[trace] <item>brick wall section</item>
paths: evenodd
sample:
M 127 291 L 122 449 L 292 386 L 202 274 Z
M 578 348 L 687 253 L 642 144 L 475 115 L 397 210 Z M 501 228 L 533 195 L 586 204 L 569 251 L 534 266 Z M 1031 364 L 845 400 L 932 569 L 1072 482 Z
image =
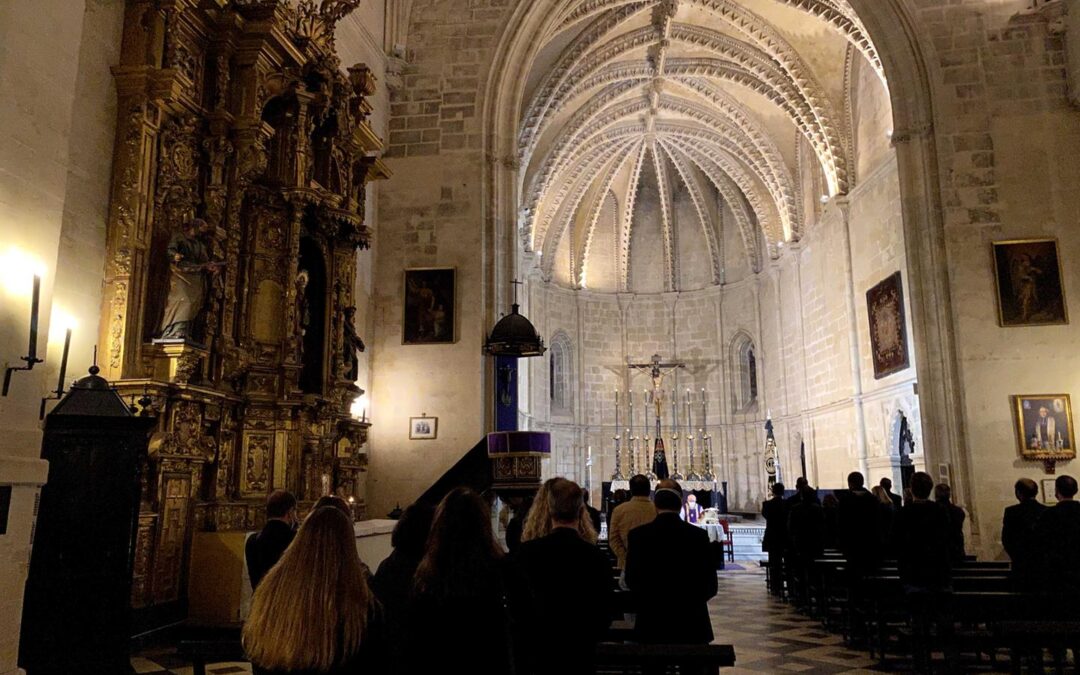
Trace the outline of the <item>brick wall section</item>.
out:
M 507 0 L 418 0 L 413 3 L 409 39 L 409 64 L 404 73 L 404 86 L 392 94 L 388 157 L 425 156 L 481 149 L 482 143 L 480 96 L 493 50 L 511 3 Z

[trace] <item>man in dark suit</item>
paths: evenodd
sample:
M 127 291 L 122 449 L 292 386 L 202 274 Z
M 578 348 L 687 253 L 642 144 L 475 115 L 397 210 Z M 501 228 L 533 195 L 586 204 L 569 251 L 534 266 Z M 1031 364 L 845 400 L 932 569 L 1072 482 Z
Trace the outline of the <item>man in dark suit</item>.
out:
M 1012 561 L 1012 577 L 1017 586 L 1022 589 L 1031 588 L 1036 578 L 1034 570 L 1038 551 L 1034 536 L 1036 524 L 1047 507 L 1038 501 L 1038 487 L 1034 480 L 1023 478 L 1016 482 L 1014 491 L 1018 504 L 1008 507 L 1004 511 L 1002 533 L 1002 545 Z
M 778 596 L 782 595 L 783 585 L 783 563 L 788 541 L 788 515 L 789 504 L 784 499 L 785 486 L 779 482 L 772 485 L 772 498 L 762 504 L 761 512 L 766 524 L 765 530 L 762 540 L 762 550 L 768 554 L 768 560 L 770 579 L 770 590 L 772 594 Z
M 848 571 L 855 577 L 860 578 L 875 569 L 879 562 L 880 552 L 880 540 L 877 535 L 879 511 L 877 499 L 866 489 L 864 476 L 859 472 L 852 472 L 847 479 L 849 490 L 840 496 L 838 511 L 838 532 L 839 544 L 847 562 Z
M 1041 586 L 1038 590 L 1059 594 L 1063 593 L 1073 597 L 1080 595 L 1080 503 L 1075 500 L 1078 489 L 1076 478 L 1062 474 L 1055 480 L 1055 492 L 1058 503 L 1044 511 L 1036 525 L 1035 538 L 1040 557 L 1040 563 L 1037 571 Z
M 700 528 L 682 521 L 679 516 L 682 505 L 682 492 L 678 482 L 668 479 L 660 482 L 653 499 L 658 515 L 653 522 L 637 527 L 630 532 L 624 580 L 637 598 L 638 612 L 635 630 L 638 640 L 645 643 L 684 644 L 708 644 L 713 640 L 713 632 L 706 602 L 717 594 L 717 573 L 710 554 L 708 534 Z
M 947 513 L 940 504 L 930 501 L 933 485 L 933 479 L 924 472 L 917 472 L 911 477 L 912 502 L 902 508 L 895 521 L 893 533 L 894 545 L 897 555 L 901 581 L 910 592 L 936 592 L 946 590 L 950 583 L 951 571 L 950 536 L 950 525 Z
M 879 484 L 886 492 L 886 493 L 893 504 L 893 508 L 894 512 L 899 512 L 903 505 L 901 496 L 894 494 L 891 490 L 893 483 L 889 477 L 882 477 Z
M 945 511 L 948 516 L 950 529 L 950 535 L 949 546 L 952 559 L 954 564 L 963 562 L 966 554 L 964 538 L 963 525 L 966 515 L 963 509 L 951 502 L 951 486 L 940 482 L 934 489 L 934 499 Z
M 249 537 L 245 545 L 245 555 L 251 584 L 253 591 L 265 575 L 278 561 L 293 539 L 298 522 L 297 503 L 296 498 L 290 493 L 284 490 L 276 490 L 268 496 L 266 506 L 267 521 L 263 529 L 258 533 Z
M 538 675 L 561 673 L 585 675 L 594 671 L 594 649 L 611 622 L 612 596 L 615 584 L 609 560 L 598 548 L 582 539 L 577 530 L 578 518 L 584 510 L 583 490 L 575 483 L 559 477 L 551 485 L 551 533 L 544 537 L 522 543 L 514 557 L 526 578 L 535 600 L 537 612 L 534 635 L 536 639 L 534 663 Z

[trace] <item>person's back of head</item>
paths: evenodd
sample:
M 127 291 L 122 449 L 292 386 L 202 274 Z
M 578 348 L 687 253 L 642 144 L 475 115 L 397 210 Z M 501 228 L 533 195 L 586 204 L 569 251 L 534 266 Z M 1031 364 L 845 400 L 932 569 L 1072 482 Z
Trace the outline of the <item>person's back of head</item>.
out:
M 891 491 L 893 483 L 889 477 L 882 477 L 878 485 L 883 488 L 887 493 Z
M 777 482 L 772 485 L 771 490 L 771 494 L 775 497 L 783 497 L 785 490 L 785 485 L 781 482 Z
M 1035 481 L 1029 478 L 1021 478 L 1015 483 L 1014 492 L 1016 499 L 1021 502 L 1032 500 L 1037 498 L 1039 489 Z
M 860 472 L 856 471 L 850 473 L 847 477 L 847 483 L 850 490 L 862 489 L 866 483 L 863 474 Z
M 928 500 L 930 496 L 934 486 L 933 480 L 928 473 L 922 471 L 913 473 L 910 482 L 910 488 L 913 498 L 919 500 Z
M 1076 479 L 1067 475 L 1061 475 L 1055 481 L 1055 490 L 1058 501 L 1072 501 L 1078 491 L 1078 485 Z
M 261 581 L 254 594 L 251 611 L 243 630 L 243 645 L 250 660 L 269 671 L 326 671 L 356 653 L 365 637 L 368 617 L 373 601 L 364 568 L 356 549 L 352 522 L 340 509 L 331 506 L 315 509 L 302 525 L 295 539 L 278 562 Z
M 287 519 L 297 507 L 297 500 L 293 494 L 285 490 L 275 490 L 268 495 L 266 503 L 266 515 L 268 519 Z
M 414 559 L 420 558 L 424 552 L 434 516 L 434 509 L 430 504 L 423 502 L 416 502 L 406 508 L 395 526 L 391 535 L 391 544 L 393 548 Z
M 801 476 L 797 478 L 795 488 L 797 492 L 801 494 L 803 488 L 809 485 L 808 481 L 806 477 Z
M 550 496 L 552 486 L 558 478 L 551 478 L 544 482 L 538 491 L 525 517 L 522 533 L 522 542 L 540 538 L 547 535 L 551 529 Z
M 653 500 L 657 511 L 679 511 L 682 507 L 682 489 L 680 484 L 676 481 L 672 479 L 664 479 L 658 482 L 656 493 Z
M 459 487 L 447 494 L 436 508 L 424 556 L 419 564 L 415 579 L 415 589 L 418 594 L 437 597 L 468 596 L 491 583 L 492 570 L 504 554 L 493 537 L 489 506 L 477 493 L 467 488 Z
M 807 483 L 809 482 L 804 482 L 799 488 L 798 495 L 801 503 L 808 504 L 818 504 L 818 494 L 817 489 Z
M 339 510 L 352 520 L 353 517 L 352 511 L 347 501 L 338 495 L 326 495 L 319 498 L 313 507 L 313 511 L 321 507 L 327 506 L 339 509 Z
M 583 490 L 574 482 L 564 478 L 560 478 L 555 481 L 550 490 L 550 496 L 551 504 L 550 508 L 553 525 L 575 527 L 582 516 L 582 512 L 584 508 L 584 497 Z
M 875 498 L 882 504 L 890 506 L 892 505 L 892 501 L 885 488 L 880 485 L 873 487 L 871 491 Z
M 935 501 L 942 504 L 947 504 L 951 503 L 951 488 L 948 484 L 940 483 L 935 486 L 933 492 Z
M 651 491 L 651 485 L 649 480 L 645 475 L 637 474 L 630 479 L 629 484 L 630 493 L 632 497 L 648 497 Z

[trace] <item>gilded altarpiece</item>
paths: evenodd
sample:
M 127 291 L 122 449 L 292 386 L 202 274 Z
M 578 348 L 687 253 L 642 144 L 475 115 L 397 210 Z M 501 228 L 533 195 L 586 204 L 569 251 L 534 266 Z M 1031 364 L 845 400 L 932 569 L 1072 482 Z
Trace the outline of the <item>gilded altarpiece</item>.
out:
M 363 64 L 344 69 L 335 53 L 334 29 L 361 0 L 128 0 L 120 64 L 114 68 L 119 103 L 102 327 L 103 374 L 142 410 L 160 420 L 147 457 L 136 545 L 133 603 L 147 626 L 173 620 L 184 612 L 187 560 L 194 530 L 249 530 L 260 527 L 265 496 L 276 488 L 286 488 L 308 503 L 329 492 L 354 498 L 361 510 L 367 424 L 350 415 L 350 406 L 361 391 L 356 385 L 356 349 L 362 349 L 353 321 L 357 255 L 370 244 L 364 214 L 366 183 L 389 175 L 378 156 L 383 146 L 367 122 L 376 81 Z

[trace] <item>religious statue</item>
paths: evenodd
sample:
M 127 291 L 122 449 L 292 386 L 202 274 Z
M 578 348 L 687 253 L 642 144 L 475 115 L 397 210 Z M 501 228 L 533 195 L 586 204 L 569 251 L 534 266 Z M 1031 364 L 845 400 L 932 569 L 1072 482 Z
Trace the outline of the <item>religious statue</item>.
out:
M 297 333 L 299 349 L 299 357 L 302 363 L 304 352 L 305 343 L 305 338 L 311 319 L 309 305 L 307 295 L 307 288 L 309 281 L 309 272 L 304 269 L 299 269 L 295 282 L 296 301 L 297 305 L 296 310 L 296 315 Z
M 343 377 L 350 382 L 355 382 L 359 374 L 359 361 L 358 352 L 365 352 L 366 346 L 357 333 L 355 326 L 355 317 L 356 307 L 347 307 L 343 310 L 344 316 L 343 327 L 344 333 L 342 359 L 344 368 Z
M 166 251 L 170 262 L 170 281 L 165 311 L 160 327 L 159 339 L 180 341 L 190 339 L 193 335 L 194 324 L 204 308 L 208 284 L 207 273 L 216 274 L 221 265 L 210 261 L 207 248 L 199 236 L 206 227 L 205 220 L 194 218 L 182 224 L 180 231 L 172 236 Z
M 662 405 L 664 398 L 663 382 L 666 375 L 664 371 L 685 368 L 685 364 L 680 362 L 662 363 L 660 355 L 654 354 L 650 362 L 641 364 L 627 363 L 630 368 L 647 372 L 650 377 L 653 387 L 651 394 L 652 402 L 655 406 L 655 437 L 652 461 L 652 472 L 659 479 L 669 478 L 669 471 L 666 452 L 661 431 Z

